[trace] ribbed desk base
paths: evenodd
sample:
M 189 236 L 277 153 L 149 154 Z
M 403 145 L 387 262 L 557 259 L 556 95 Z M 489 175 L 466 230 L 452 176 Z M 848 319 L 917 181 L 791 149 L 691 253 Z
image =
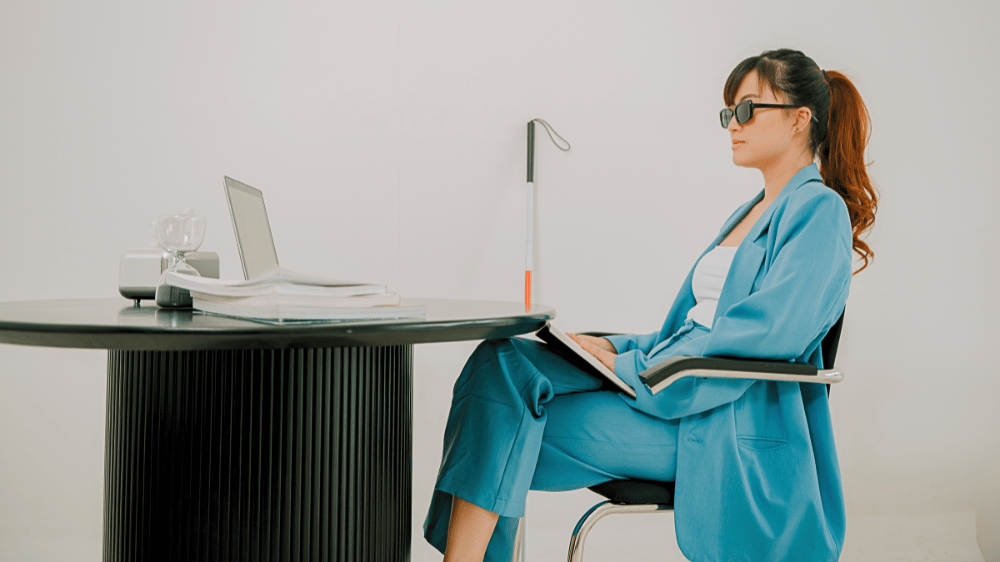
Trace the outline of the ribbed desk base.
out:
M 410 559 L 412 446 L 412 345 L 279 350 L 167 351 L 109 351 L 105 499 L 104 560 L 108 562 L 163 561 L 405 561 Z

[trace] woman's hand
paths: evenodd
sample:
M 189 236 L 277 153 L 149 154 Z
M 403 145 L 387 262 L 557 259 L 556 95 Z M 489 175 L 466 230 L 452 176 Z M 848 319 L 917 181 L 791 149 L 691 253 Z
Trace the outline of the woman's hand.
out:
M 566 332 L 566 335 L 581 346 L 584 350 L 593 355 L 614 373 L 615 368 L 615 356 L 618 354 L 615 348 L 608 339 L 584 335 L 578 335 Z

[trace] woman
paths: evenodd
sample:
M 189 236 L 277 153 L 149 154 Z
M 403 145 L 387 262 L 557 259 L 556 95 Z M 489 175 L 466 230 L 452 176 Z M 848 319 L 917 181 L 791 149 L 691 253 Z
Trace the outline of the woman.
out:
M 867 266 L 874 253 L 858 237 L 872 225 L 878 197 L 863 164 L 869 126 L 867 111 L 854 85 L 841 73 L 823 71 L 801 52 L 781 49 L 743 60 L 733 71 L 724 86 L 721 120 L 731 137 L 734 164 L 761 170 L 765 189 L 735 212 L 691 271 L 659 332 L 643 335 L 573 338 L 637 391 L 637 399 L 601 389 L 601 383 L 548 351 L 543 344 L 520 338 L 484 342 L 471 357 L 456 384 L 439 477 L 425 527 L 425 537 L 451 561 L 510 560 L 513 536 L 529 490 L 570 490 L 624 477 L 675 482 L 675 526 L 680 549 L 692 561 L 758 560 L 763 561 L 838 560 L 845 532 L 844 504 L 826 393 L 822 385 L 717 379 L 688 379 L 653 396 L 637 377 L 640 371 L 674 355 L 750 357 L 821 364 L 820 341 L 844 310 L 852 274 L 852 247 Z

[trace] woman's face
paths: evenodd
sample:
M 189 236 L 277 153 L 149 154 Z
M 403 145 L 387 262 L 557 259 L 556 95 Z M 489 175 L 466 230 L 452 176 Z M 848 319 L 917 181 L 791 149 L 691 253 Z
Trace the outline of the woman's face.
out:
M 736 165 L 764 170 L 780 164 L 789 155 L 790 151 L 800 145 L 805 138 L 805 131 L 795 132 L 796 124 L 796 113 L 779 108 L 763 108 L 755 107 L 752 118 L 744 124 L 739 124 L 734 115 L 727 128 L 731 136 L 733 156 L 733 161 Z M 783 104 L 787 102 L 784 96 L 777 96 L 767 87 L 758 82 L 758 77 L 755 70 L 747 74 L 736 93 L 734 104 L 750 98 L 755 103 L 768 103 Z

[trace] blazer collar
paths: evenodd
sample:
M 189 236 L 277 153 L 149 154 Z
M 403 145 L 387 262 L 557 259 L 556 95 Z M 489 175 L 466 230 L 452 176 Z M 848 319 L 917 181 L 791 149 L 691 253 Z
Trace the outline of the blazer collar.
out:
M 750 294 L 757 274 L 764 263 L 766 248 L 755 243 L 764 228 L 769 225 L 775 209 L 785 197 L 798 188 L 811 181 L 823 181 L 816 165 L 812 164 L 799 171 L 785 186 L 760 217 L 741 243 L 735 255 L 720 295 L 715 318 L 718 319 L 729 307 Z M 720 243 L 755 204 L 763 199 L 764 194 L 763 189 L 755 199 L 745 205 L 744 209 L 727 227 L 708 250 Z

